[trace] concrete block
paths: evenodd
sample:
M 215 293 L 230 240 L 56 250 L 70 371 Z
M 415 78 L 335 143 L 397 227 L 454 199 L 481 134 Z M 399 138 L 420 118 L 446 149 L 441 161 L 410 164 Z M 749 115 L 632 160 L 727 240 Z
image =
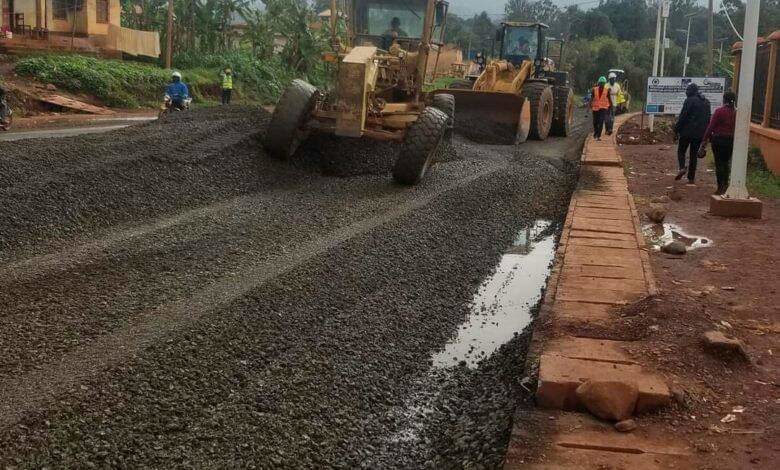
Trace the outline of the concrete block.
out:
M 717 216 L 737 218 L 751 218 L 762 219 L 763 203 L 758 198 L 738 199 L 732 199 L 717 195 L 712 195 L 710 201 L 710 213 Z
M 543 354 L 540 359 L 539 379 L 536 397 L 537 404 L 542 407 L 569 410 L 581 409 L 582 405 L 577 398 L 576 389 L 587 380 L 602 381 L 622 381 L 635 384 L 639 393 L 636 410 L 638 414 L 669 404 L 671 400 L 671 394 L 668 387 L 661 378 L 646 372 L 638 365 L 614 363 L 590 360 L 575 359 L 552 354 Z

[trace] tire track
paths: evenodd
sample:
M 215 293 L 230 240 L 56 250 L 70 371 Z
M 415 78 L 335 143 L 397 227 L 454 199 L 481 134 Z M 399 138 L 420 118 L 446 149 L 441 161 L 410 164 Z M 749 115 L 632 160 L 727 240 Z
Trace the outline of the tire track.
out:
M 193 323 L 268 282 L 300 266 L 351 239 L 366 233 L 423 207 L 447 193 L 470 184 L 479 179 L 506 168 L 507 163 L 490 166 L 469 176 L 452 182 L 421 197 L 403 203 L 383 213 L 369 217 L 334 231 L 291 252 L 249 264 L 229 278 L 223 278 L 202 289 L 193 297 L 180 299 L 158 307 L 116 331 L 99 337 L 87 346 L 75 350 L 58 360 L 43 365 L 38 369 L 10 378 L 0 385 L 0 426 L 11 426 L 27 413 L 42 407 L 61 392 L 69 389 L 99 374 L 105 369 L 128 360 L 158 339 L 185 325 Z M 56 265 L 55 261 L 63 257 L 50 259 L 48 266 Z M 146 227 L 151 230 L 153 224 Z

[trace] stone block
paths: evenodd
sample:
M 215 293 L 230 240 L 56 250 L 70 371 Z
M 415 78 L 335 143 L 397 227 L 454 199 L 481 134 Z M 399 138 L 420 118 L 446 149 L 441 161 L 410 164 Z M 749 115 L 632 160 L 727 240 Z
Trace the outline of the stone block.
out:
M 740 199 L 733 199 L 717 195 L 713 195 L 710 200 L 710 214 L 718 216 L 736 218 L 750 218 L 761 219 L 763 210 L 763 202 L 756 198 Z

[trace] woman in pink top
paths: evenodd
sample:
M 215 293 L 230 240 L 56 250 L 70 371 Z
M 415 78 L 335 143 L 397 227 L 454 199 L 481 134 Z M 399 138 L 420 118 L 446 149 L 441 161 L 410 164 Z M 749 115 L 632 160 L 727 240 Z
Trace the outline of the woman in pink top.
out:
M 705 132 L 699 155 L 700 159 L 705 155 L 707 141 L 711 142 L 716 168 L 717 190 L 715 194 L 721 195 L 725 193 L 728 187 L 733 146 L 736 111 L 735 107 L 736 95 L 732 92 L 725 92 L 724 97 L 724 104 L 715 111 Z

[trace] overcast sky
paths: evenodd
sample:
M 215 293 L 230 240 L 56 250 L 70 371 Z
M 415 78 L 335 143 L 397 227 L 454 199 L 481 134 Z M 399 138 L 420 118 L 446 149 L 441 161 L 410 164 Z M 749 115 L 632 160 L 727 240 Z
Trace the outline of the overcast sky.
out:
M 449 0 L 452 11 L 460 16 L 469 16 L 480 13 L 483 11 L 497 15 L 503 14 L 506 0 Z M 566 6 L 574 4 L 579 4 L 581 9 L 586 10 L 598 5 L 598 0 L 553 0 L 554 3 L 560 6 Z M 715 3 L 716 10 L 719 10 L 720 0 L 716 0 Z M 705 4 L 705 0 L 697 0 L 699 5 Z

